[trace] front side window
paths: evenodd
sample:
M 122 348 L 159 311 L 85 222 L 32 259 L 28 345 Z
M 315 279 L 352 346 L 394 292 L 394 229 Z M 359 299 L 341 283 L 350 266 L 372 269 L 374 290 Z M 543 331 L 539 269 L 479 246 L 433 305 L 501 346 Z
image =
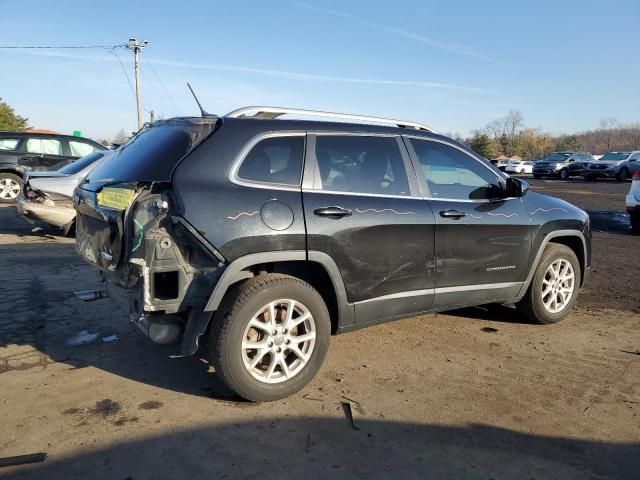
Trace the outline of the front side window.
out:
M 304 136 L 286 136 L 267 138 L 258 142 L 247 155 L 239 169 L 237 175 L 240 179 L 265 183 L 295 186 L 300 185 L 304 150 Z
M 14 150 L 16 149 L 19 142 L 19 138 L 0 138 L 0 150 Z
M 92 153 L 97 150 L 91 144 L 84 142 L 80 141 L 70 140 L 69 145 L 71 156 L 76 157 L 83 157 Z
M 406 196 L 410 195 L 410 191 L 402 157 L 396 139 L 392 137 L 317 135 L 316 140 L 315 153 L 318 164 L 323 190 L 342 192 Z
M 61 141 L 57 139 L 41 138 L 29 138 L 27 142 L 27 152 L 36 154 L 53 155 L 63 155 Z
M 487 168 L 465 153 L 451 146 L 438 142 L 412 139 L 411 142 L 420 164 L 422 173 L 429 189 L 431 197 L 436 198 L 471 200 L 489 199 L 498 197 L 501 191 L 500 185 L 496 176 Z

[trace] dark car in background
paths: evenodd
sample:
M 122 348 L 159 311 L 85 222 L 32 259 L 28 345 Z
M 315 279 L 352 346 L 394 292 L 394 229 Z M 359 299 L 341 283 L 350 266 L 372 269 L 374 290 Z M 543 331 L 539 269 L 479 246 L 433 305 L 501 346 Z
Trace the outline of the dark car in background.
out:
M 100 271 L 108 294 L 149 339 L 160 344 L 179 343 L 176 356 L 194 355 L 205 332 L 209 331 L 210 360 L 223 383 L 243 397 L 255 401 L 276 400 L 299 390 L 313 378 L 327 354 L 331 334 L 420 314 L 491 303 L 514 303 L 522 316 L 541 323 L 557 323 L 571 311 L 590 268 L 590 224 L 588 214 L 563 200 L 528 191 L 527 182 L 507 176 L 463 145 L 414 122 L 272 107 L 247 107 L 219 117 L 168 119 L 149 125 L 89 174 L 73 193 L 76 216 L 76 249 L 83 258 Z M 329 117 L 330 121 L 280 119 L 285 116 Z M 93 299 L 105 296 L 103 292 L 78 292 L 82 298 Z
M 584 170 L 588 163 L 595 161 L 594 156 L 587 152 L 559 151 L 550 154 L 542 160 L 535 163 L 533 167 L 533 174 L 534 178 L 541 178 L 544 176 L 550 176 L 565 180 L 573 176 L 578 176 L 582 175 Z
M 22 188 L 24 173 L 28 171 L 55 171 L 78 159 L 96 151 L 102 151 L 108 148 L 87 138 L 56 134 L 44 133 L 0 131 L 0 203 L 14 203 Z

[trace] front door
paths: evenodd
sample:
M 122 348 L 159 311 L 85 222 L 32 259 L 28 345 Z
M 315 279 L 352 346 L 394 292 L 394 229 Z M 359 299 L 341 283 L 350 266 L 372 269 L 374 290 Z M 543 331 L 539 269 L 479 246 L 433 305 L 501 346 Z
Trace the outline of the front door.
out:
M 504 199 L 504 179 L 488 165 L 457 146 L 437 140 L 410 138 L 409 143 L 419 176 L 424 183 L 429 203 L 435 214 L 436 228 L 435 250 L 436 262 L 436 285 L 434 307 L 444 308 L 510 300 L 516 295 L 526 277 L 532 238 L 532 227 L 527 213 L 520 198 Z
M 355 323 L 371 323 L 425 311 L 431 307 L 433 296 L 434 217 L 429 205 L 420 198 L 415 176 L 402 141 L 398 136 L 346 135 L 337 133 L 309 135 L 303 189 L 303 198 L 309 251 L 318 251 L 328 254 L 336 263 L 344 282 L 349 303 L 355 304 Z

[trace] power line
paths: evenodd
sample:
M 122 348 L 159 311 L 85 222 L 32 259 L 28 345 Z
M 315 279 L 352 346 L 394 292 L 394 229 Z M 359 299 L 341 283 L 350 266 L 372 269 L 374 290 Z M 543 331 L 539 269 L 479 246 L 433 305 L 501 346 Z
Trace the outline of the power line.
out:
M 128 73 L 127 72 L 125 67 L 121 59 L 118 54 L 113 50 L 108 48 L 108 52 L 114 55 L 117 59 L 127 80 L 128 83 L 134 99 L 138 99 L 137 98 L 133 84 Z M 148 109 L 141 107 L 148 113 L 150 113 Z
M 160 84 L 165 93 L 167 97 L 173 105 L 179 115 L 182 115 L 180 109 L 170 94 L 168 90 L 160 78 L 153 65 L 153 63 L 145 58 L 143 58 L 146 64 L 150 67 L 156 78 Z
M 97 45 L 75 46 L 0 46 L 0 49 L 94 49 L 92 48 L 106 49 L 125 48 L 127 45 L 120 44 L 118 45 Z

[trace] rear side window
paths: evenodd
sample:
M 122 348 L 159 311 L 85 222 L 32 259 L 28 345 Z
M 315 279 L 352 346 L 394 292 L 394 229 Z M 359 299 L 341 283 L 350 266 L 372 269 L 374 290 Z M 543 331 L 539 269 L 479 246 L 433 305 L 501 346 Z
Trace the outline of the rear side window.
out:
M 14 150 L 16 149 L 18 144 L 19 144 L 19 139 L 17 138 L 0 138 L 0 150 Z
M 29 138 L 27 141 L 27 152 L 31 153 L 49 155 L 56 155 L 60 156 L 63 155 L 62 146 L 62 142 L 58 139 L 44 138 Z
M 245 157 L 238 171 L 237 175 L 240 179 L 264 183 L 296 186 L 300 184 L 304 151 L 304 136 L 286 136 L 267 138 L 258 142 Z
M 403 160 L 395 137 L 355 136 L 333 136 L 317 135 L 316 140 L 315 153 L 318 164 L 323 190 L 343 192 L 406 196 L 411 195 Z
M 70 150 L 73 157 L 83 157 L 87 155 L 96 151 L 96 148 L 92 145 L 88 143 L 74 140 L 69 140 L 69 146 Z

